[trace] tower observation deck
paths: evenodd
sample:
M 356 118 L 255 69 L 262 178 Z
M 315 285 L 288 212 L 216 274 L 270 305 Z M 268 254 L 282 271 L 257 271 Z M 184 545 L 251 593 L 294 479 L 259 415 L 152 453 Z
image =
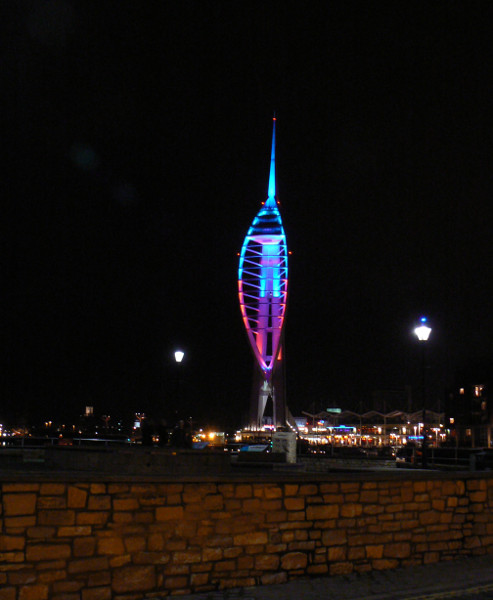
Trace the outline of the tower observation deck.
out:
M 255 358 L 254 377 L 248 429 L 261 430 L 268 401 L 272 399 L 273 413 L 273 424 L 276 429 L 287 425 L 287 410 L 285 394 L 283 348 L 283 328 L 285 319 L 288 291 L 288 253 L 286 239 L 276 196 L 275 151 L 276 120 L 274 117 L 268 190 L 268 196 L 253 221 L 244 240 L 240 255 L 238 274 L 238 286 L 240 309 L 250 345 Z

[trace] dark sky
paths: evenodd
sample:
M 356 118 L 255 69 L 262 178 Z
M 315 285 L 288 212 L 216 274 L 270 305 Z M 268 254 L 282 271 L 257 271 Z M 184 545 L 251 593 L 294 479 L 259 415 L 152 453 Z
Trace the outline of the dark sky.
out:
M 4 248 L 6 282 L 3 291 L 6 336 L 0 417 L 67 418 L 93 404 L 96 412 L 127 416 L 137 410 L 156 411 L 174 404 L 178 391 L 194 415 L 237 425 L 248 404 L 253 362 L 239 312 L 236 289 L 238 252 L 249 226 L 267 192 L 272 115 L 276 110 L 278 196 L 291 255 L 286 340 L 288 402 L 294 414 L 312 407 L 369 405 L 373 390 L 416 386 L 419 354 L 411 329 L 419 316 L 427 314 L 434 330 L 428 348 L 431 393 L 435 402 L 466 363 L 493 356 L 491 209 L 493 182 L 491 30 L 493 22 L 488 2 L 350 2 L 250 1 L 104 2 L 20 0 L 3 5 L 0 77 L 2 117 L 7 129 L 3 150 L 8 150 Z M 187 352 L 179 376 L 171 354 L 178 344 Z

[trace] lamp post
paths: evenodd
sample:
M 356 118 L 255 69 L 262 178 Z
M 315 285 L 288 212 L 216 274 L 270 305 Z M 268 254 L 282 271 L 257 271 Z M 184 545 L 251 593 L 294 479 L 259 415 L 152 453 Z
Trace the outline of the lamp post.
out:
M 427 317 L 421 317 L 419 326 L 414 329 L 414 332 L 418 339 L 422 350 L 421 354 L 422 396 L 422 420 L 423 424 L 422 437 L 422 467 L 427 468 L 427 438 L 426 415 L 426 401 L 425 378 L 425 348 L 431 332 L 432 330 L 427 324 Z
M 175 410 L 176 417 L 179 413 L 179 409 L 182 401 L 181 392 L 181 364 L 183 360 L 185 355 L 184 351 L 177 349 L 174 353 L 174 357 L 178 368 L 177 373 L 177 396 L 178 406 Z

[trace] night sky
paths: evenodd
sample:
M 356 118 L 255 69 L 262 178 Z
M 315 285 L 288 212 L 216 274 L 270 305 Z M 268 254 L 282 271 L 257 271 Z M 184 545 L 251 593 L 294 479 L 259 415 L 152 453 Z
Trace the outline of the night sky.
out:
M 438 402 L 464 365 L 493 357 L 491 201 L 493 197 L 492 99 L 492 18 L 489 2 L 354 2 L 248 1 L 104 2 L 18 0 L 3 5 L 0 79 L 7 189 L 3 223 L 3 351 L 1 419 L 71 418 L 93 404 L 95 412 L 128 417 L 135 411 L 170 411 L 179 396 L 189 416 L 220 425 L 237 425 L 248 406 L 253 364 L 237 301 L 237 255 L 251 221 L 266 198 L 273 111 L 277 116 L 277 189 L 291 256 L 289 299 L 285 333 L 288 403 L 293 413 L 328 407 L 371 407 L 372 391 L 410 387 L 418 394 L 419 349 L 411 330 L 422 313 L 429 317 L 433 332 L 427 349 L 431 403 Z M 179 345 L 187 354 L 179 372 L 171 354 Z

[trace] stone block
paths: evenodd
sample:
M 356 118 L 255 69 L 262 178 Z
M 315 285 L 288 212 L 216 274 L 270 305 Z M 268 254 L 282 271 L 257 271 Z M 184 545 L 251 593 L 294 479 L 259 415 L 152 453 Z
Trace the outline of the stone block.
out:
M 347 518 L 353 518 L 358 516 L 362 514 L 364 508 L 360 504 L 354 503 L 344 503 L 340 508 L 340 516 Z
M 227 501 L 225 506 L 226 510 L 236 510 L 241 509 L 244 513 L 253 512 L 258 512 L 261 507 L 261 500 L 258 498 L 248 498 L 241 500 L 231 500 Z M 232 505 L 233 501 L 234 502 L 239 504 L 236 506 Z
M 359 501 L 362 503 L 377 503 L 379 498 L 378 497 L 378 491 L 374 490 L 365 490 L 360 493 L 360 496 Z
M 395 559 L 387 559 L 383 558 L 381 559 L 377 559 L 372 561 L 372 565 L 373 569 L 377 570 L 381 570 L 394 569 L 398 567 L 399 563 L 399 561 Z
M 93 537 L 86 536 L 74 539 L 73 546 L 73 554 L 75 558 L 89 557 L 94 555 L 96 546 L 96 539 Z
M 323 575 L 327 573 L 328 573 L 329 568 L 327 564 L 312 564 L 307 567 L 307 573 L 310 575 Z
M 37 585 L 22 586 L 19 590 L 19 600 L 48 600 L 49 596 L 49 587 L 44 584 L 35 584 Z
M 322 542 L 324 546 L 342 545 L 347 543 L 347 535 L 345 530 L 341 529 L 327 529 L 322 532 Z
M 37 495 L 33 493 L 19 493 L 5 494 L 4 492 L 3 499 L 3 513 L 5 517 L 25 515 L 31 515 L 35 513 Z
M 92 528 L 89 526 L 63 526 L 59 527 L 57 533 L 58 537 L 76 537 L 89 536 L 92 532 Z
M 118 556 L 108 557 L 110 567 L 113 569 L 113 568 L 117 568 L 125 566 L 131 563 L 132 561 L 131 556 L 127 554 L 126 555 Z
M 23 563 L 25 559 L 24 552 L 18 551 L 12 551 L 8 552 L 4 552 L 0 553 L 0 563 L 5 563 L 5 566 L 0 567 L 3 570 L 8 570 L 11 563 Z
M 26 570 L 22 570 L 8 573 L 8 580 L 9 584 L 18 586 L 37 583 L 37 571 L 25 569 Z
M 16 600 L 17 596 L 17 588 L 15 587 L 3 587 L 1 588 L 0 589 L 0 600 Z
M 386 544 L 384 548 L 384 557 L 389 558 L 409 558 L 411 554 L 411 545 L 408 543 L 402 542 L 404 543 L 394 543 Z
M 285 484 L 284 487 L 284 496 L 287 497 L 292 496 L 296 496 L 298 492 L 299 486 L 300 485 L 294 484 Z
M 304 510 L 305 506 L 305 501 L 304 497 L 286 497 L 284 500 L 284 506 L 287 510 L 292 511 L 300 511 Z
M 348 560 L 353 561 L 360 561 L 366 558 L 365 548 L 363 547 L 351 547 L 348 551 L 348 557 L 347 555 Z
M 156 508 L 156 521 L 160 521 L 181 520 L 183 517 L 183 506 L 168 506 L 166 507 L 160 507 Z
M 267 573 L 261 576 L 261 583 L 264 585 L 272 585 L 284 583 L 287 581 L 287 572 L 279 572 L 277 573 Z
M 224 561 L 219 561 L 215 563 L 214 562 L 213 568 L 214 572 L 222 572 L 226 571 L 231 572 L 236 570 L 236 564 L 234 560 L 222 560 Z
M 85 526 L 89 525 L 98 526 L 104 526 L 107 522 L 109 518 L 109 512 L 93 511 L 87 512 L 77 512 L 76 523 L 79 526 Z
M 307 506 L 306 513 L 306 517 L 308 521 L 317 520 L 324 520 L 338 518 L 339 516 L 340 507 L 337 505 L 311 505 Z
M 172 554 L 172 559 L 173 563 L 178 564 L 189 564 L 194 563 L 201 562 L 202 558 L 202 553 L 199 549 L 195 551 L 176 552 Z
M 28 545 L 26 549 L 26 560 L 34 562 L 50 560 L 65 559 L 69 558 L 71 555 L 71 547 L 67 544 L 40 544 L 38 545 Z
M 23 550 L 25 546 L 26 541 L 24 536 L 18 536 L 0 535 L 0 552 L 15 550 Z
M 323 502 L 326 504 L 343 504 L 344 502 L 344 495 L 340 494 L 331 494 L 327 493 L 322 496 Z
M 210 561 L 214 562 L 223 559 L 223 549 L 219 547 L 209 548 L 205 547 L 202 551 L 202 558 L 201 560 L 205 562 Z M 232 550 L 231 548 L 228 550 Z
M 134 517 L 133 513 L 129 512 L 117 512 L 113 513 L 113 522 L 117 524 L 121 524 L 130 523 L 134 522 Z
M 40 496 L 37 500 L 37 509 L 65 509 L 67 506 L 67 502 L 65 496 Z
M 62 483 L 42 483 L 40 486 L 40 495 L 60 495 L 65 494 L 66 490 L 66 485 Z
M 166 576 L 179 575 L 188 575 L 190 571 L 190 565 L 167 564 L 164 569 L 164 573 Z
M 282 498 L 282 488 L 278 485 L 266 485 L 264 489 L 264 497 L 267 499 L 273 499 Z
M 85 508 L 88 494 L 86 490 L 76 486 L 69 486 L 67 496 L 68 508 Z
M 155 568 L 150 564 L 145 566 L 128 566 L 113 570 L 113 576 L 112 587 L 114 591 L 118 593 L 141 592 L 152 590 L 156 585 L 156 577 Z
M 305 569 L 307 565 L 308 561 L 307 554 L 300 552 L 292 552 L 284 555 L 281 559 L 281 569 L 288 571 L 296 569 Z
M 432 508 L 434 511 L 443 512 L 445 509 L 446 504 L 444 499 L 440 498 L 438 498 L 432 500 Z
M 121 555 L 125 553 L 125 549 L 124 544 L 122 538 L 118 537 L 109 537 L 105 538 L 100 538 L 97 545 L 98 547 L 98 554 L 105 555 Z
M 383 544 L 370 544 L 365 547 L 366 553 L 366 557 L 369 559 L 381 559 L 383 556 L 383 552 L 384 548 Z
M 194 587 L 201 586 L 208 584 L 209 580 L 209 573 L 196 573 L 191 575 L 190 581 L 192 586 Z
M 26 492 L 38 492 L 40 488 L 40 483 L 4 483 L 2 486 L 2 490 L 4 494 L 8 492 L 13 492 L 17 493 Z
M 174 577 L 167 577 L 164 581 L 164 585 L 167 590 L 172 590 L 173 592 L 177 590 L 183 590 L 183 591 L 187 590 L 188 582 L 188 577 L 180 576 Z
M 106 585 L 110 585 L 111 581 L 111 571 L 100 571 L 99 572 L 91 573 L 87 578 L 87 587 L 98 587 Z
M 133 560 L 134 564 L 139 565 L 144 565 L 167 564 L 170 560 L 170 554 L 165 552 L 138 552 L 133 555 Z
M 322 494 L 335 494 L 339 493 L 339 483 L 333 482 L 335 483 L 321 483 L 319 487 L 321 495 Z
M 212 494 L 204 496 L 206 497 L 203 500 L 205 510 L 222 510 L 224 505 L 224 501 L 222 495 L 218 494 Z
M 97 495 L 93 495 L 89 496 L 87 504 L 87 509 L 91 511 L 105 511 L 111 509 L 111 496 L 103 494 L 99 494 Z
M 267 532 L 261 531 L 259 532 L 254 532 L 238 534 L 233 537 L 233 545 L 238 546 L 256 545 L 267 544 L 268 540 Z
M 106 484 L 102 483 L 91 483 L 90 486 L 90 491 L 91 495 L 101 494 L 105 494 L 106 492 Z
M 346 546 L 334 546 L 328 548 L 328 552 L 327 556 L 329 562 L 338 562 L 345 561 L 347 557 Z
M 287 513 L 288 512 L 280 510 L 282 511 L 269 511 L 266 515 L 266 522 L 269 523 L 281 522 L 285 522 L 287 518 Z
M 424 511 L 419 513 L 419 521 L 421 525 L 429 525 L 433 524 L 441 522 L 440 521 L 440 514 L 436 511 Z
M 80 590 L 83 586 L 82 582 L 76 581 L 63 581 L 61 582 L 55 582 L 53 585 L 53 591 L 56 593 L 65 593 L 76 592 Z
M 145 536 L 129 536 L 124 538 L 124 543 L 126 552 L 131 553 L 142 551 L 146 550 L 146 540 Z
M 70 526 L 75 524 L 75 512 L 72 510 L 40 510 L 38 513 L 38 524 L 52 526 L 50 525 L 66 526 Z
M 107 557 L 98 557 L 96 558 L 88 558 L 76 560 L 71 561 L 68 566 L 68 570 L 70 574 L 76 574 L 87 573 L 95 571 L 107 570 L 109 565 Z
M 299 486 L 298 496 L 308 496 L 317 495 L 318 493 L 318 486 L 315 484 L 303 484 Z
M 151 551 L 159 551 L 164 549 L 165 545 L 165 541 L 163 535 L 159 533 L 153 533 L 149 535 L 147 542 L 148 550 Z
M 61 580 L 65 580 L 67 576 L 66 570 L 62 569 L 56 570 L 50 570 L 40 573 L 38 579 L 40 583 L 52 583 Z
M 274 554 L 269 555 L 266 554 L 262 555 L 256 555 L 254 565 L 255 565 L 255 569 L 263 571 L 267 570 L 271 570 L 275 571 L 279 568 L 280 560 L 278 555 Z
M 121 483 L 112 483 L 108 484 L 108 493 L 111 495 L 121 494 L 128 493 L 130 488 L 131 487 L 127 484 Z
M 135 498 L 124 498 L 120 499 L 116 498 L 113 501 L 113 509 L 116 511 L 133 511 L 139 509 L 139 501 Z
M 470 501 L 476 503 L 483 503 L 487 501 L 487 491 L 485 490 L 480 490 L 478 491 L 472 491 L 469 495 Z
M 329 568 L 329 572 L 331 576 L 340 575 L 348 575 L 352 573 L 354 569 L 353 563 L 349 562 L 337 562 L 331 564 Z
M 341 492 L 345 494 L 357 492 L 359 492 L 361 483 L 357 482 L 342 482 L 340 485 Z
M 39 526 L 41 527 L 29 527 L 26 531 L 26 535 L 28 538 L 39 539 L 48 539 L 53 538 L 56 534 L 58 530 L 54 527 L 45 527 Z
M 106 587 L 98 587 L 90 588 L 82 590 L 82 600 L 112 600 L 112 592 L 111 587 L 104 586 Z

